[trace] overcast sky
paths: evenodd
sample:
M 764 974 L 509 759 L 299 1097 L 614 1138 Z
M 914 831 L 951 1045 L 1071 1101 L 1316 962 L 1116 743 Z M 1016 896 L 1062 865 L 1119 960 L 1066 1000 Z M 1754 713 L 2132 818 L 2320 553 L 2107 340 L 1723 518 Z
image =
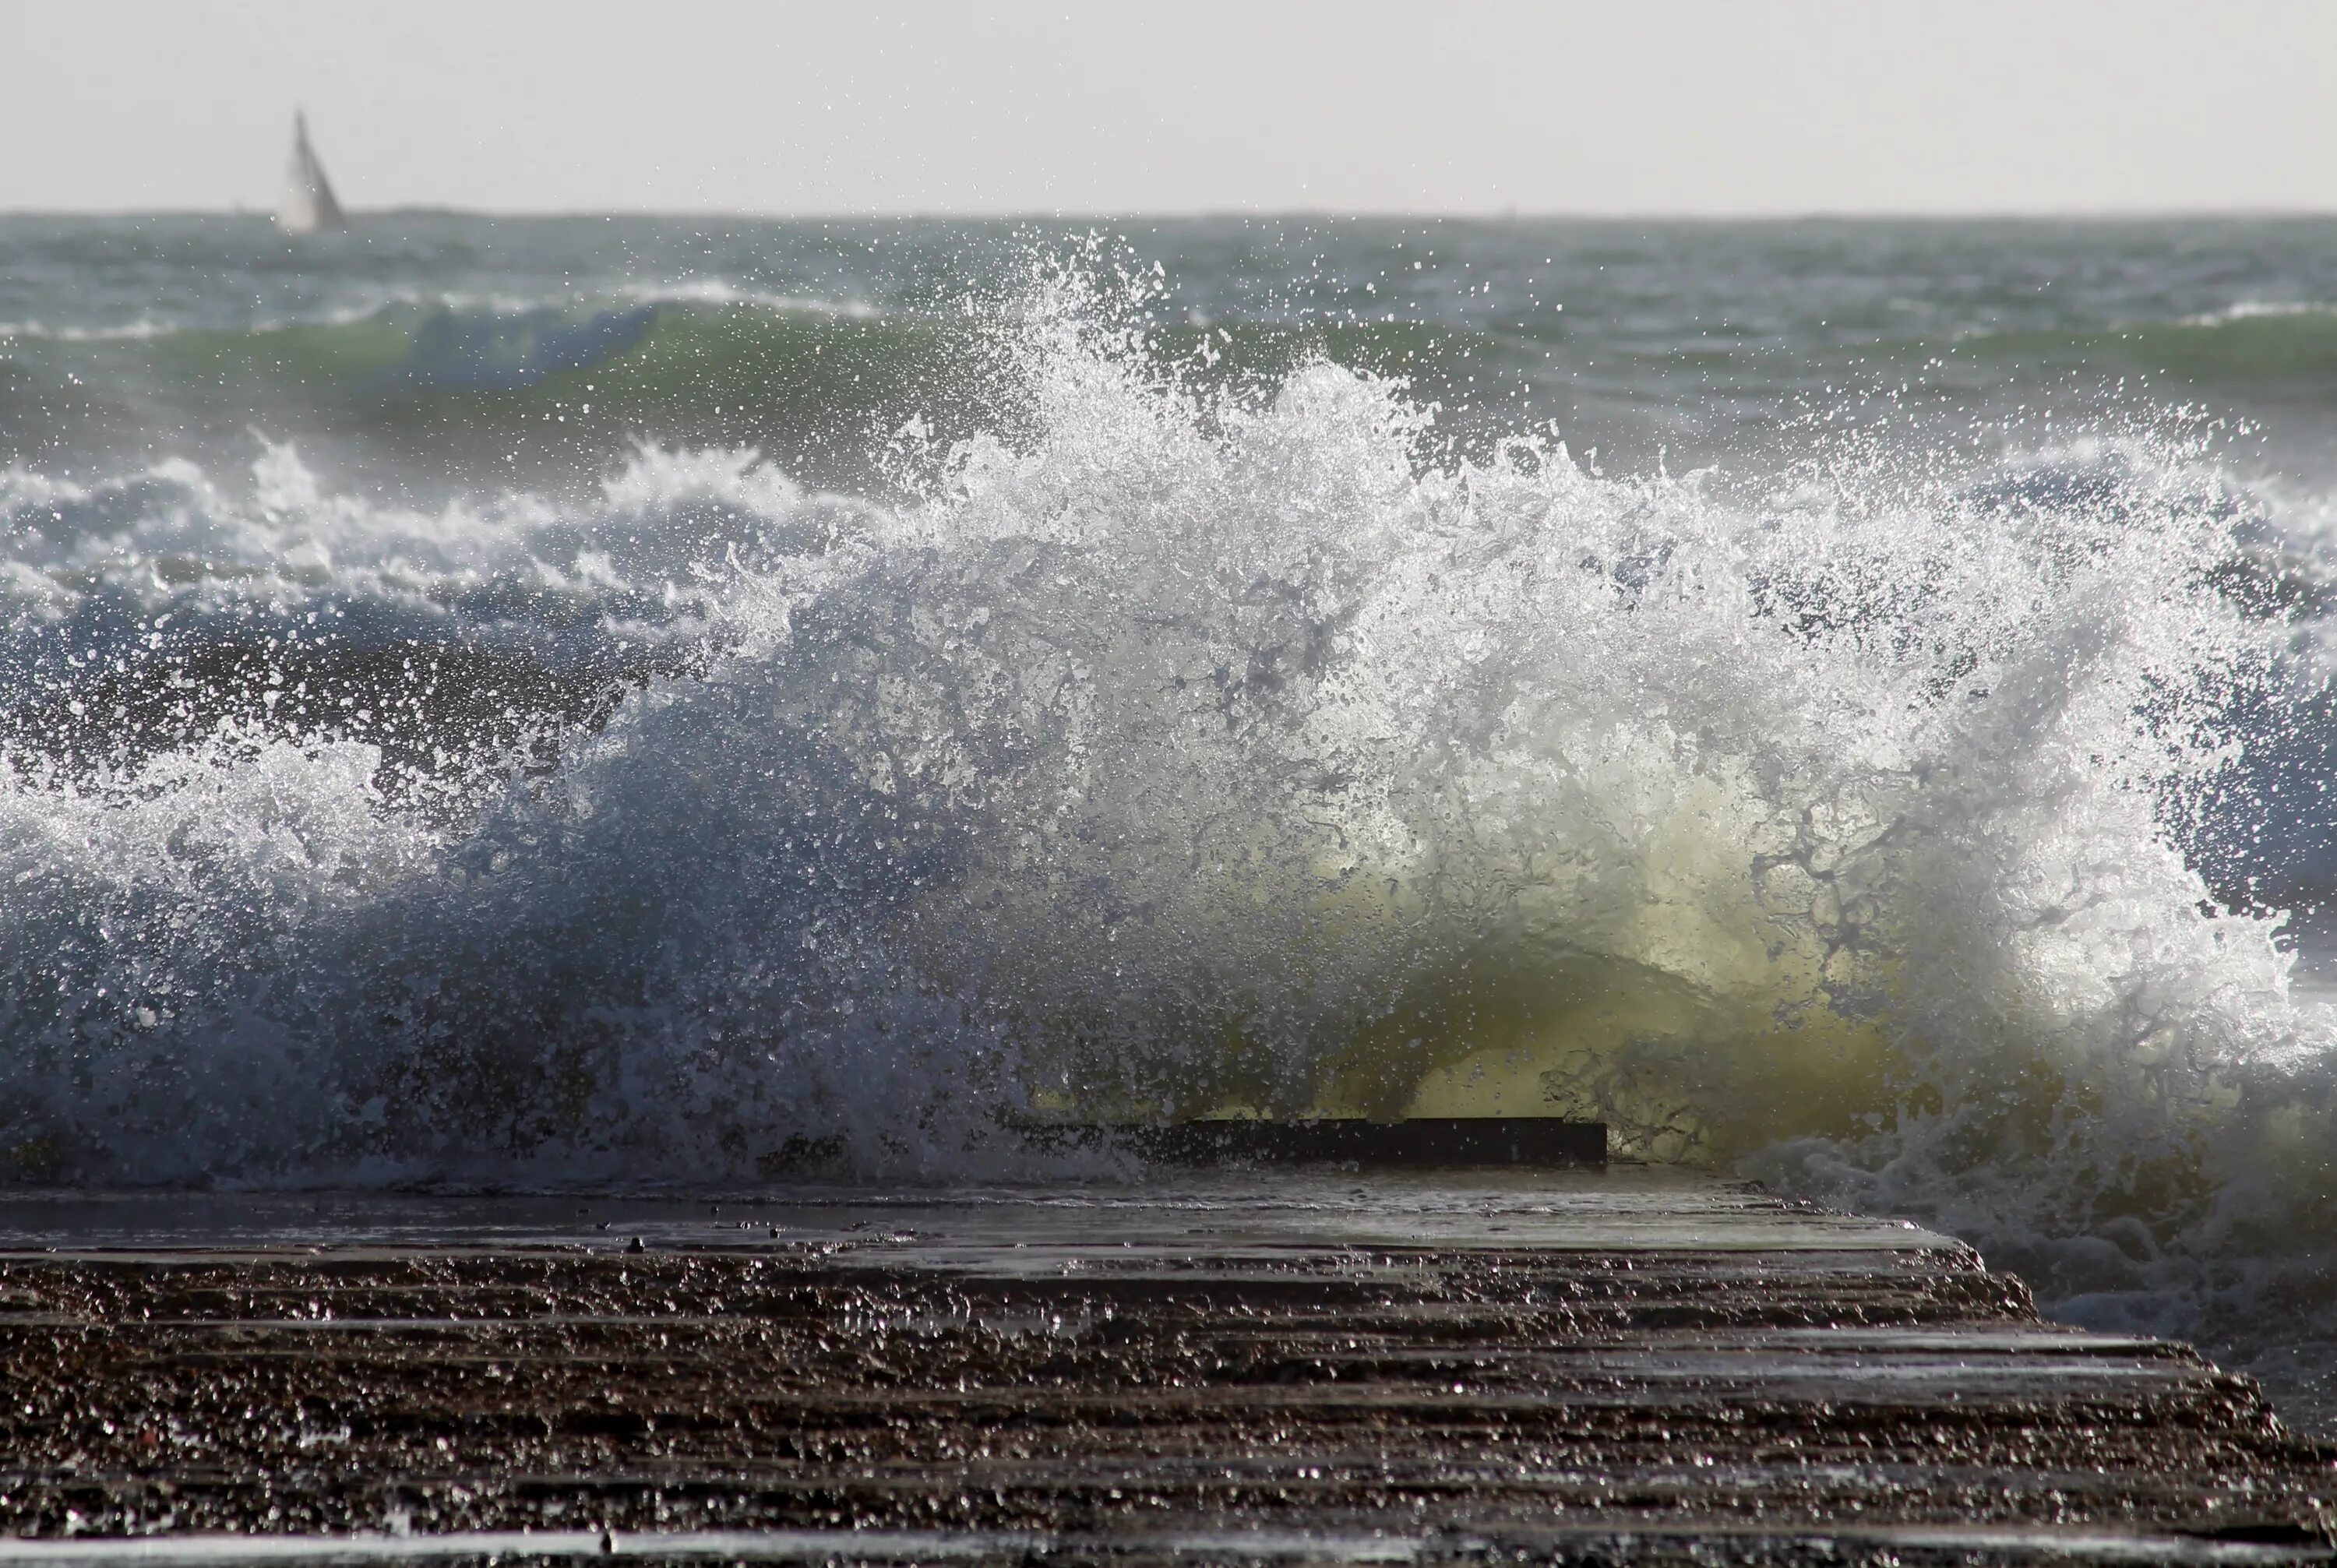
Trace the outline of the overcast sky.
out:
M 348 206 L 442 205 L 499 211 L 650 211 L 816 213 L 1303 211 L 1698 213 L 2337 209 L 2337 0 L 1930 0 L 1559 3 L 967 5 L 402 1 L 382 5 L 0 0 L 0 209 L 138 210 L 273 205 L 293 106 L 305 103 L 322 157 Z

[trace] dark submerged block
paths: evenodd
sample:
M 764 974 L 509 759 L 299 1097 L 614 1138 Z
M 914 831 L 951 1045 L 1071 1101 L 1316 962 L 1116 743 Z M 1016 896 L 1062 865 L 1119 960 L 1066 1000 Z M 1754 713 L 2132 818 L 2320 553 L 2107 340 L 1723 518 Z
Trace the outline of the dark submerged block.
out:
M 1606 1124 L 1541 1117 L 1413 1118 L 1390 1123 L 1352 1119 L 1194 1121 L 1166 1123 L 1070 1123 L 1024 1128 L 1025 1139 L 1045 1147 L 1120 1147 L 1142 1158 L 1165 1164 L 1223 1166 L 1345 1163 L 1374 1170 L 1455 1170 L 1504 1166 L 1556 1168 L 1604 1164 L 1609 1154 Z

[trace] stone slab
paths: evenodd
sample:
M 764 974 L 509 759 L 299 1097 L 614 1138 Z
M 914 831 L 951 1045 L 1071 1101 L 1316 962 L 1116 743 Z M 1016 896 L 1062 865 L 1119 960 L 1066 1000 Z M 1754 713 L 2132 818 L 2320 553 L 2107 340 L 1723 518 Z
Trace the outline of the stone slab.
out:
M 611 1553 L 739 1560 L 1061 1561 L 2295 1561 L 2327 1553 L 2337 1455 L 2286 1430 L 2256 1388 L 2173 1343 L 2080 1333 L 2039 1321 L 2023 1288 L 1953 1240 L 1896 1222 L 1827 1213 L 1736 1185 L 1621 1165 L 1578 1171 L 1165 1173 L 1149 1184 L 912 1192 L 811 1189 L 692 1197 L 19 1196 L 0 1202 L 0 1560 L 122 1551 L 176 1563 L 240 1550 L 348 1561 Z

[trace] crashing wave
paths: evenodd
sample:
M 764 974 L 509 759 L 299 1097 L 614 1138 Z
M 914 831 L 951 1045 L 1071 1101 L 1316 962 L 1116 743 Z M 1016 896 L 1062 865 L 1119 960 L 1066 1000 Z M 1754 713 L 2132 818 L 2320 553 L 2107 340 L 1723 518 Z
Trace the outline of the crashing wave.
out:
M 376 661 L 344 704 L 230 703 L 159 746 L 59 761 L 21 728 L 0 777 L 0 1150 L 20 1178 L 91 1182 L 751 1182 L 818 1156 L 869 1173 L 942 1179 L 1013 1167 L 1001 1124 L 1034 1113 L 1574 1112 L 1609 1119 L 1623 1152 L 1741 1167 L 1973 1235 L 2095 1318 L 2210 1324 L 2246 1290 L 2329 1328 L 2330 1023 L 2293 995 L 2276 918 L 2220 908 L 2184 844 L 2245 751 L 2234 713 L 2279 700 L 2280 631 L 2229 591 L 2246 523 L 2192 450 L 2134 440 L 2065 456 L 2091 477 L 1851 451 L 1766 494 L 1711 475 L 1610 479 L 1535 436 L 1456 456 L 1402 386 L 1318 361 L 1253 397 L 1183 378 L 1091 296 L 1066 284 L 1007 343 L 1028 424 L 963 443 L 896 442 L 896 506 L 809 494 L 748 455 L 642 452 L 584 505 L 518 493 L 434 516 L 326 494 L 287 451 L 264 460 L 249 505 L 173 466 L 123 492 L 8 481 L 23 648 L 86 648 L 110 604 L 169 649 L 160 613 L 260 618 L 286 693 L 318 604 L 395 653 L 433 616 L 474 634 L 689 644 L 684 662 L 625 670 L 601 700 L 551 716 L 510 709 L 491 747 L 454 744 L 481 709 L 428 718 L 421 745 L 368 731 L 357 713 L 406 700 L 410 665 Z M 527 583 L 577 596 L 560 614 L 493 589 Z M 83 520 L 39 537 L 41 509 L 71 506 Z M 85 665 L 49 665 L 63 696 L 85 689 Z

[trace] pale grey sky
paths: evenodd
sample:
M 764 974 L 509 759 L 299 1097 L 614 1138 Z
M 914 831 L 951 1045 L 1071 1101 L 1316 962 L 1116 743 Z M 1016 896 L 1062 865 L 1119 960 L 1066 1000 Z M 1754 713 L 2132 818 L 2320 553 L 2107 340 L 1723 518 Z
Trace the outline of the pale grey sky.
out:
M 1315 211 L 1679 213 L 2337 209 L 2337 0 L 2080 0 L 1502 3 L 901 5 L 397 0 L 382 4 L 0 0 L 0 209 L 143 210 L 272 204 L 294 104 L 306 104 L 321 156 L 352 208 L 424 204 L 515 211 L 625 210 L 810 213 Z

